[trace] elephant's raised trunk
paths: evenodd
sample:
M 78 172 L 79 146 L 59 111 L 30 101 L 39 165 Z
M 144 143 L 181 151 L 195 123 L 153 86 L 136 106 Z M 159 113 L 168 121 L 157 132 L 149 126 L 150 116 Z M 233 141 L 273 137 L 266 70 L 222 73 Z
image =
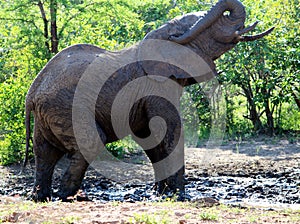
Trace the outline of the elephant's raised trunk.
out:
M 180 44 L 184 44 L 188 43 L 196 38 L 198 34 L 205 30 L 207 28 L 214 23 L 217 19 L 221 17 L 225 11 L 229 11 L 230 12 L 229 19 L 233 21 L 236 21 L 237 24 L 244 24 L 245 19 L 246 15 L 245 9 L 243 5 L 240 1 L 236 0 L 220 0 L 215 6 L 211 8 L 211 10 L 207 13 L 205 17 L 198 20 L 189 30 L 179 37 L 171 36 L 170 39 L 171 40 Z

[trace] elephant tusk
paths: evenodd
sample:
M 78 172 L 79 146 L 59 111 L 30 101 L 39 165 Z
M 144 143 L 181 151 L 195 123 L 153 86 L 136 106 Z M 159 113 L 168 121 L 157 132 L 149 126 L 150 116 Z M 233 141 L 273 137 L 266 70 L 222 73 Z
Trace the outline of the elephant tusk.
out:
M 235 32 L 236 36 L 240 36 L 253 30 L 254 30 L 258 23 L 258 21 L 254 22 L 253 24 L 248 27 L 247 27 L 240 31 L 237 31 Z
M 253 41 L 261 38 L 267 35 L 272 32 L 275 28 L 276 27 L 273 27 L 264 32 L 256 35 L 250 36 L 240 36 L 238 37 L 238 41 L 244 42 Z

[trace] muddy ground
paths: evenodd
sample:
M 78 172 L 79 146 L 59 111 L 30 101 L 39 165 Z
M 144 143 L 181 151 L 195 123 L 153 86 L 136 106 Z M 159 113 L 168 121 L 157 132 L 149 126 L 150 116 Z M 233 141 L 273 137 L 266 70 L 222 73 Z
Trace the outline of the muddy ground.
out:
M 208 206 L 226 203 L 236 206 L 248 206 L 263 207 L 270 210 L 281 208 L 300 209 L 300 139 L 270 139 L 262 138 L 238 142 L 230 141 L 214 149 L 209 149 L 204 146 L 200 148 L 189 148 L 185 150 L 187 189 L 191 201 L 198 201 L 202 198 L 209 198 L 213 199 Z M 95 219 L 95 223 L 122 223 L 121 220 L 126 223 L 130 217 L 135 221 L 139 219 L 137 214 L 151 214 L 164 209 L 154 203 L 149 205 L 147 201 L 159 201 L 153 195 L 153 173 L 152 168 L 142 153 L 125 157 L 126 162 L 134 162 L 134 164 L 118 163 L 113 167 L 106 165 L 99 167 L 95 164 L 89 169 L 83 182 L 82 188 L 93 202 L 75 202 L 82 204 L 71 207 L 73 203 L 64 205 L 65 210 L 82 218 L 70 223 L 89 223 L 89 215 Z M 22 175 L 18 175 L 21 167 L 17 165 L 6 167 L 0 167 L 0 204 L 6 205 L 15 201 L 23 201 L 29 198 L 33 183 L 34 165 L 30 164 Z M 201 223 L 206 221 L 199 216 L 201 208 L 194 207 L 184 208 L 179 204 L 171 209 L 173 215 L 169 217 L 176 223 Z M 55 192 L 59 184 L 59 180 L 66 165 L 62 160 L 56 171 L 53 186 Z M 27 215 L 13 214 L 16 221 L 28 220 L 31 213 Z M 232 213 L 225 211 L 216 221 L 223 222 Z M 52 206 L 56 214 L 64 215 L 64 212 Z M 263 221 L 273 223 L 272 216 Z M 102 173 L 105 177 L 96 172 L 102 169 L 107 171 Z M 267 210 L 256 210 L 255 214 L 263 213 Z M 107 201 L 121 201 L 116 205 Z M 283 218 L 279 215 L 277 220 L 285 222 Z M 249 219 L 236 223 L 248 223 Z M 291 216 L 300 216 L 298 211 Z M 188 218 L 189 213 L 198 215 L 191 215 L 190 222 Z M 116 194 L 115 188 L 119 191 L 123 194 Z M 251 184 L 241 184 L 250 180 Z M 43 217 L 51 217 L 50 213 Z M 254 194 L 258 200 L 253 200 Z M 46 205 L 45 210 L 51 209 Z M 102 210 L 101 214 L 95 211 Z M 81 210 L 85 215 L 80 215 Z M 90 215 L 88 211 L 94 211 Z M 6 220 L 11 216 L 5 216 Z M 62 203 L 54 202 L 60 205 Z M 263 202 L 267 202 L 266 206 Z

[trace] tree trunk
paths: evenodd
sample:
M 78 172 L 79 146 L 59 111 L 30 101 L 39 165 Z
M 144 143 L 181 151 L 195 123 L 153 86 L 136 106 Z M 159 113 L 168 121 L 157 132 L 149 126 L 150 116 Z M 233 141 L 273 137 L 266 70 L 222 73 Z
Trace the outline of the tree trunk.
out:
M 293 91 L 292 93 L 293 97 L 297 105 L 299 110 L 300 110 L 300 98 L 298 97 L 297 96 Z
M 244 86 L 242 86 L 242 88 L 246 96 L 248 102 L 249 108 L 250 116 L 246 118 L 250 119 L 254 127 L 255 132 L 256 131 L 258 131 L 262 130 L 263 125 L 260 119 L 259 113 L 257 112 L 255 102 L 254 103 L 253 98 L 251 90 L 249 90 Z
M 43 33 L 45 40 L 45 46 L 48 52 L 52 51 L 50 50 L 50 46 L 48 41 L 49 36 L 48 27 L 48 22 L 44 8 L 43 3 L 40 1 L 38 1 L 38 4 L 37 4 L 40 10 L 41 15 L 43 22 L 44 26 Z
M 270 136 L 271 134 L 271 137 L 274 133 L 274 125 L 273 112 L 270 108 L 270 101 L 269 103 L 270 95 L 270 90 L 265 86 L 264 85 L 261 89 L 261 91 L 264 97 L 263 101 L 264 103 L 265 112 L 267 120 L 267 130 Z M 267 80 L 266 81 L 267 83 Z
M 51 26 L 50 30 L 51 36 L 51 53 L 58 53 L 58 43 L 57 26 L 56 20 L 57 14 L 57 0 L 50 0 L 50 20 Z
M 251 99 L 250 101 L 248 100 L 250 108 L 249 107 L 250 115 L 250 119 L 254 127 L 254 130 L 257 131 L 261 131 L 263 126 L 261 121 L 260 118 L 260 117 L 256 109 L 256 107 L 254 101 Z
M 267 123 L 268 133 L 272 136 L 274 133 L 274 123 L 273 114 L 271 110 L 270 111 L 269 100 L 266 100 L 265 103 L 265 111 L 267 119 Z

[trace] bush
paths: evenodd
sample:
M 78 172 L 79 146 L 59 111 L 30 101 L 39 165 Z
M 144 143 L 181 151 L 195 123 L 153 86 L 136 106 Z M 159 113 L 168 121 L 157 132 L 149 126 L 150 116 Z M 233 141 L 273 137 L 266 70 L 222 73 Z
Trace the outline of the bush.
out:
M 136 152 L 139 147 L 132 139 L 130 136 L 127 137 L 121 140 L 111 143 L 107 144 L 106 147 L 114 156 L 120 159 L 124 157 L 125 154 Z
M 0 112 L 0 129 L 2 138 L 0 140 L 0 164 L 8 164 L 16 162 L 21 160 L 24 150 L 25 146 L 24 144 L 25 140 L 24 111 L 24 103 L 25 95 L 29 86 L 23 84 L 29 82 L 20 76 L 16 78 L 11 78 L 5 82 L 0 84 L 0 105 L 1 103 Z

